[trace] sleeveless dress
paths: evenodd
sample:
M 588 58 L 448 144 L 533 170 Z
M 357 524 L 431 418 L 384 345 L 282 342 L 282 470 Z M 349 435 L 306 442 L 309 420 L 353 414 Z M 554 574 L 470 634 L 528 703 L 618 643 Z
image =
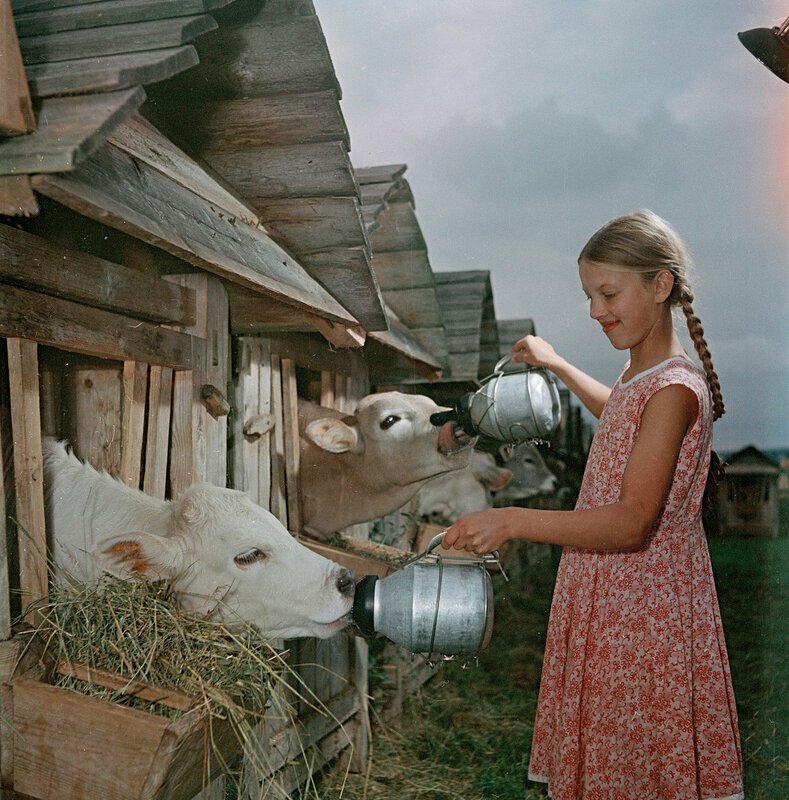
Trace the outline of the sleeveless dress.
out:
M 564 548 L 557 576 L 548 629 L 529 772 L 530 779 L 548 783 L 550 796 L 556 800 L 735 800 L 743 799 L 741 757 L 735 702 L 707 544 L 701 521 L 701 505 L 711 452 L 711 400 L 704 374 L 681 356 L 667 360 L 625 382 L 617 380 L 598 422 L 576 508 L 598 507 L 618 500 L 624 470 L 638 433 L 644 407 L 654 393 L 670 384 L 683 384 L 698 396 L 699 414 L 691 431 L 685 436 L 665 508 L 645 547 L 637 552 L 604 552 Z

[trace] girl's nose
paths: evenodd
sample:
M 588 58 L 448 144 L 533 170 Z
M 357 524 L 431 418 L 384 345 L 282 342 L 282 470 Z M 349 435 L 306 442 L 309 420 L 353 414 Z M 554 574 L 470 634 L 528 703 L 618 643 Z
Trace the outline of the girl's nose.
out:
M 602 303 L 598 300 L 592 298 L 590 302 L 590 306 L 589 313 L 591 318 L 596 320 L 600 318 L 604 315 L 605 311 L 602 307 Z

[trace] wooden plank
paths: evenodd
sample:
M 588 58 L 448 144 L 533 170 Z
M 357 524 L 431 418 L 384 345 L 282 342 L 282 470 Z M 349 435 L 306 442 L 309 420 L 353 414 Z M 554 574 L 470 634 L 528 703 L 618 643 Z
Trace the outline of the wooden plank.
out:
M 351 169 L 346 146 L 340 142 L 316 142 L 304 144 L 260 146 L 251 146 L 242 151 L 229 153 L 222 150 L 204 150 L 201 154 L 205 160 L 254 205 L 263 199 L 320 196 L 356 196 L 358 191 Z
M 138 237 L 190 263 L 253 291 L 266 293 L 284 303 L 344 324 L 357 323 L 340 304 L 309 276 L 296 261 L 272 241 L 265 233 L 238 221 L 232 223 L 222 211 L 172 181 L 146 164 L 131 158 L 112 146 L 107 146 L 72 173 L 54 176 L 38 175 L 33 179 L 33 188 L 78 212 Z
M 357 716 L 357 722 L 353 730 L 353 745 L 349 767 L 350 771 L 356 773 L 364 772 L 368 766 L 369 746 L 371 735 L 371 726 L 368 703 L 369 687 L 369 646 L 366 640 L 355 635 L 352 639 L 353 645 L 353 656 L 351 680 L 359 697 L 359 712 Z
M 218 27 L 216 21 L 208 15 L 194 16 L 110 26 L 93 30 L 78 30 L 24 37 L 20 37 L 19 43 L 25 65 L 79 58 L 96 57 L 182 46 L 191 42 L 198 37 Z
M 436 284 L 432 268 L 425 250 L 403 250 L 383 252 L 374 250 L 372 258 L 372 266 L 382 290 L 431 288 L 435 291 Z
M 169 427 L 171 411 L 173 373 L 172 369 L 159 366 L 150 366 L 146 446 L 145 457 L 145 471 L 143 481 L 143 491 L 147 494 L 164 499 L 166 494 L 169 433 Z
M 176 94 L 182 89 L 205 99 L 220 99 L 274 95 L 331 90 L 340 95 L 340 90 L 320 23 L 315 15 L 293 17 L 275 22 L 266 22 L 271 12 L 266 3 L 254 16 L 236 24 L 225 24 L 207 41 L 200 46 L 200 63 L 187 75 L 175 77 L 173 88 Z
M 66 5 L 45 10 L 16 13 L 17 30 L 19 36 L 30 36 L 91 28 L 98 28 L 138 22 L 201 14 L 228 4 L 232 0 L 106 0 L 100 3 Z
M 212 275 L 191 273 L 182 275 L 170 275 L 167 279 L 188 288 L 195 294 L 196 306 L 196 319 L 194 324 L 185 328 L 186 332 L 203 340 L 206 348 L 204 362 L 194 365 L 192 372 L 193 388 L 199 401 L 203 385 L 213 386 L 224 394 L 228 389 L 230 357 L 229 310 L 226 292 L 221 282 Z M 227 486 L 227 436 L 228 416 L 213 416 L 201 401 L 193 405 L 192 437 L 194 468 L 200 479 L 222 487 Z
M 177 499 L 194 483 L 203 479 L 196 463 L 196 454 L 194 420 L 199 417 L 201 406 L 197 399 L 197 388 L 194 384 L 193 370 L 175 371 L 173 379 L 173 393 L 170 438 L 170 462 L 169 467 L 170 489 L 172 498 Z
M 335 408 L 335 387 L 334 374 L 326 370 L 321 370 L 320 405 L 326 408 Z
M 29 89 L 22 61 L 18 40 L 18 33 L 10 0 L 0 0 L 0 55 L 2 53 L 3 79 L 0 83 L 0 135 L 16 135 L 29 133 L 35 129 L 36 123 Z
M 38 111 L 38 128 L 26 137 L 15 137 L 0 141 L 0 175 L 54 172 L 70 170 L 94 151 L 117 124 L 141 105 L 146 95 L 141 86 L 116 92 L 63 98 L 49 98 L 41 101 Z
M 149 771 L 152 758 L 168 724 L 168 719 L 71 692 L 28 678 L 18 678 L 12 683 L 14 716 L 14 791 L 40 798 L 100 797 L 104 800 L 130 800 L 129 787 L 141 787 Z
M 234 222 L 236 217 L 255 227 L 260 224 L 260 216 L 236 192 L 232 187 L 227 186 L 219 176 L 209 174 L 139 114 L 133 114 L 123 122 L 107 137 L 108 141 L 133 157 L 147 164 L 175 182 L 229 213 Z
M 302 525 L 300 502 L 299 477 L 299 460 L 300 446 L 298 420 L 298 400 L 296 379 L 295 362 L 287 358 L 281 358 L 281 366 L 283 417 L 285 444 L 285 467 L 287 498 L 288 530 L 294 533 L 300 532 Z
M 10 337 L 7 341 L 11 423 L 14 447 L 14 470 L 16 490 L 16 522 L 18 549 L 20 594 L 23 614 L 28 622 L 35 624 L 39 615 L 31 609 L 31 605 L 48 597 L 47 551 L 44 500 L 37 345 L 32 341 Z
M 28 65 L 25 71 L 32 96 L 41 98 L 64 94 L 114 91 L 138 85 L 146 85 L 167 79 L 194 66 L 199 60 L 196 49 L 192 44 L 179 47 L 136 53 L 125 53 L 100 57 L 82 58 Z
M 270 452 L 271 462 L 271 491 L 269 509 L 280 521 L 283 525 L 287 526 L 287 508 L 285 440 L 284 408 L 283 404 L 281 359 L 279 355 L 272 351 L 271 362 L 271 411 L 274 421 L 273 435 Z
M 150 321 L 186 325 L 193 324 L 195 318 L 194 293 L 189 289 L 178 286 L 148 274 L 78 251 L 72 250 L 16 228 L 0 224 L 0 282 L 13 284 L 66 299 Z
M 392 203 L 379 215 L 378 220 L 380 227 L 371 234 L 370 241 L 374 253 L 396 250 L 426 250 L 427 247 L 413 207 L 410 203 Z
M 353 571 L 358 576 L 375 575 L 382 579 L 392 573 L 396 569 L 390 561 L 385 561 L 372 554 L 368 554 L 362 551 L 348 550 L 301 536 L 300 541 L 311 550 Z M 363 540 L 353 540 L 354 542 Z
M 300 144 L 311 142 L 340 141 L 349 149 L 351 143 L 336 91 L 331 89 L 326 91 L 276 95 L 265 97 L 247 97 L 198 102 L 179 102 L 175 97 L 170 107 L 173 117 L 178 120 L 179 129 L 194 146 L 197 152 L 208 151 L 238 152 L 263 145 Z
M 444 310 L 439 305 L 435 290 L 428 288 L 422 289 L 405 289 L 387 290 L 382 292 L 385 301 L 401 321 L 410 328 L 427 327 L 444 327 Z
M 367 247 L 367 241 L 362 223 L 360 206 L 356 197 L 305 197 L 271 200 L 257 200 L 256 206 L 271 236 L 295 255 L 331 249 Z
M 8 514 L 13 495 L 12 434 L 10 423 L 10 399 L 8 395 L 8 377 L 7 347 L 0 347 L 0 640 L 10 639 L 12 618 L 11 601 L 9 590 L 9 546 L 11 528 Z M 16 650 L 4 642 L 0 646 L 0 683 L 8 679 L 9 673 L 4 657 L 11 650 Z M 0 711 L 0 779 L 4 773 L 2 766 L 3 750 L 7 742 L 7 732 L 2 724 L 2 714 Z
M 391 185 L 401 177 L 407 169 L 407 165 L 403 164 L 393 164 L 391 165 L 383 165 L 368 167 L 359 167 L 355 168 L 355 172 L 356 178 L 360 185 L 375 184 L 387 184 Z
M 121 366 L 115 362 L 99 361 L 84 365 L 78 361 L 67 366 L 62 381 L 61 403 L 63 407 L 61 431 L 63 436 L 73 445 L 78 456 L 92 464 L 98 470 L 117 476 L 120 472 L 122 436 L 122 394 L 123 380 Z
M 39 207 L 30 185 L 29 175 L 19 175 L 17 176 L 0 176 L 0 215 L 9 216 L 34 216 L 38 214 Z
M 390 327 L 389 331 L 371 332 L 370 339 L 377 342 L 391 350 L 400 353 L 410 360 L 414 365 L 425 377 L 432 378 L 440 377 L 440 372 L 442 368 L 442 364 L 435 355 L 424 348 L 419 341 L 411 334 L 410 330 L 395 318 L 390 318 Z
M 123 368 L 121 447 L 121 461 L 119 475 L 120 480 L 135 489 L 140 489 L 144 433 L 146 400 L 148 387 L 148 365 L 138 361 L 125 361 Z
M 78 353 L 118 360 L 137 360 L 185 369 L 190 368 L 198 351 L 205 345 L 194 337 L 131 318 L 8 285 L 0 290 L 0 335 L 22 337 Z

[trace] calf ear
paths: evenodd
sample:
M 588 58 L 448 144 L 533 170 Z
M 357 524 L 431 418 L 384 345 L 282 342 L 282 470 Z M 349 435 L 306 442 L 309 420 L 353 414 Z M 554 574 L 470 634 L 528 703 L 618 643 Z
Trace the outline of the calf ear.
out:
M 305 429 L 306 436 L 318 446 L 331 453 L 359 452 L 360 439 L 356 428 L 348 425 L 340 419 L 330 418 L 322 418 L 310 422 Z
M 113 536 L 99 543 L 93 553 L 95 562 L 100 569 L 114 576 L 127 579 L 134 577 L 155 580 L 174 578 L 180 570 L 182 558 L 180 550 L 174 542 L 164 537 L 146 532 L 134 531 Z
M 484 475 L 483 482 L 489 490 L 494 492 L 499 491 L 509 484 L 512 479 L 513 475 L 512 471 L 506 468 L 493 467 Z

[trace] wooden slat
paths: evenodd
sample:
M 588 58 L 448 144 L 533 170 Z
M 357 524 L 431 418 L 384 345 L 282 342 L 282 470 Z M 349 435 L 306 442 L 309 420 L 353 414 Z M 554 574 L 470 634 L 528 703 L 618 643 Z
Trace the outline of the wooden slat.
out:
M 269 509 L 280 521 L 283 525 L 287 526 L 287 507 L 285 437 L 284 411 L 282 389 L 282 381 L 281 360 L 280 356 L 272 352 L 271 361 L 271 407 L 274 424 L 270 455 L 271 459 L 271 491 Z
M 86 58 L 75 58 L 64 61 L 27 65 L 26 72 L 29 87 L 32 95 L 40 98 L 63 94 L 113 91 L 162 81 L 194 66 L 199 60 L 196 50 L 192 44 L 179 47 L 159 50 Z
M 378 220 L 380 227 L 371 234 L 370 241 L 374 253 L 395 250 L 426 250 L 427 247 L 413 207 L 410 203 L 392 203 L 379 215 Z
M 19 41 L 25 65 L 79 58 L 97 57 L 181 46 L 189 43 L 203 34 L 217 28 L 216 20 L 207 15 L 195 16 L 111 26 L 97 29 L 79 30 L 25 37 L 20 37 Z
M 209 164 L 222 175 L 255 205 L 261 199 L 318 196 L 357 196 L 357 186 L 353 178 L 346 146 L 340 142 L 317 142 L 315 143 L 248 147 L 240 152 L 227 152 L 223 150 L 203 150 L 202 155 Z
M 231 222 L 225 213 L 147 165 L 126 155 L 113 146 L 107 146 L 72 173 L 54 176 L 38 175 L 32 181 L 36 190 L 81 213 L 147 241 L 186 261 L 249 289 L 271 295 L 284 303 L 341 323 L 357 324 L 345 309 L 303 271 L 297 262 L 260 231 L 239 221 Z
M 14 17 L 11 6 L 10 0 L 0 0 L 0 54 L 2 54 L 3 77 L 0 83 L 0 135 L 15 135 L 29 133 L 35 129 L 35 121 L 29 89 L 21 57 Z
M 94 151 L 117 124 L 141 105 L 146 95 L 141 86 L 116 92 L 76 97 L 44 99 L 38 109 L 38 128 L 28 136 L 11 138 L 0 142 L 0 175 L 53 172 L 71 170 Z
M 196 449 L 194 421 L 199 414 L 201 406 L 197 399 L 197 389 L 194 385 L 194 379 L 192 369 L 174 372 L 172 406 L 169 474 L 172 499 L 177 499 L 195 482 L 201 481 L 202 477 L 196 462 Z
M 372 265 L 380 286 L 384 290 L 431 288 L 435 291 L 435 281 L 434 274 L 425 250 L 404 250 L 384 252 L 373 251 Z
M 0 335 L 22 337 L 74 352 L 117 360 L 136 360 L 183 369 L 190 369 L 195 355 L 203 346 L 201 341 L 180 332 L 165 329 L 149 323 L 12 286 L 3 286 L 0 292 Z
M 393 164 L 368 167 L 356 167 L 355 172 L 357 180 L 360 184 L 392 184 L 403 175 L 407 168 L 406 164 Z
M 47 548 L 44 504 L 39 382 L 37 345 L 31 341 L 10 337 L 7 341 L 11 421 L 14 444 L 14 471 L 16 487 L 16 522 L 19 559 L 19 576 L 22 611 L 27 621 L 36 624 L 38 615 L 30 605 L 48 598 Z
M 299 197 L 275 200 L 257 200 L 256 207 L 266 225 L 266 229 L 272 237 L 295 255 L 340 248 L 367 247 L 367 242 L 362 223 L 360 208 L 356 197 Z
M 135 489 L 140 489 L 145 418 L 145 411 L 148 383 L 148 365 L 137 361 L 124 361 L 123 378 L 121 446 L 121 463 L 119 475 L 120 480 Z
M 253 226 L 261 224 L 259 214 L 239 197 L 233 188 L 228 186 L 217 176 L 209 174 L 139 114 L 133 114 L 118 126 L 108 137 L 108 141 L 133 157 L 147 164 L 180 185 L 229 213 L 234 222 L 236 217 Z
M 166 492 L 169 434 L 171 411 L 173 373 L 172 369 L 158 366 L 150 366 L 145 463 L 145 471 L 143 481 L 143 491 L 147 494 L 164 499 Z
M 292 359 L 281 358 L 282 393 L 285 446 L 285 468 L 287 495 L 288 529 L 293 533 L 301 532 L 302 522 L 300 503 L 299 476 L 300 469 L 299 464 L 300 448 L 298 418 L 298 400 L 296 378 L 295 363 Z
M 107 0 L 99 3 L 78 4 L 38 11 L 31 11 L 16 14 L 18 36 L 29 36 L 116 25 L 200 14 L 226 5 L 232 0 Z
M 437 377 L 442 367 L 441 363 L 434 354 L 425 349 L 417 339 L 413 337 L 409 329 L 395 318 L 390 318 L 390 327 L 388 331 L 370 332 L 371 339 L 390 349 L 402 354 L 412 361 L 425 376 L 433 378 Z
M 422 289 L 409 289 L 387 290 L 382 293 L 385 301 L 397 315 L 401 321 L 409 327 L 436 327 L 444 325 L 444 309 L 439 307 L 435 290 L 428 288 Z
M 193 324 L 195 317 L 195 299 L 192 291 L 139 271 L 82 252 L 69 249 L 13 227 L 0 224 L 0 282 L 16 285 L 66 299 L 150 321 L 186 325 Z
M 0 391 L 0 641 L 10 639 L 12 617 L 9 590 L 9 555 L 8 550 L 10 523 L 6 513 L 10 499 L 13 495 L 11 460 L 13 456 L 11 445 L 12 437 L 9 401 L 6 388 L 2 387 Z M 4 656 L 14 648 L 0 643 L 0 682 L 7 680 L 10 675 Z M 2 767 L 3 749 L 8 743 L 7 731 L 0 721 L 0 779 L 4 778 L 4 771 Z M 8 375 L 7 347 L 0 347 L 0 376 L 4 377 Z
M 250 19 L 238 24 L 224 24 L 211 38 L 210 42 L 201 43 L 199 64 L 187 75 L 175 77 L 173 88 L 187 90 L 191 94 L 198 90 L 202 98 L 223 99 L 333 90 L 340 96 L 340 90 L 320 23 L 315 16 L 299 16 L 276 22 L 267 22 L 266 18 L 270 13 L 267 3 Z
M 295 144 L 326 141 L 341 141 L 350 149 L 349 134 L 339 104 L 339 98 L 334 90 L 278 95 L 266 97 L 248 97 L 199 102 L 180 102 L 174 97 L 171 112 L 178 121 L 179 128 L 199 152 L 206 150 L 210 151 L 237 152 L 264 145 Z

